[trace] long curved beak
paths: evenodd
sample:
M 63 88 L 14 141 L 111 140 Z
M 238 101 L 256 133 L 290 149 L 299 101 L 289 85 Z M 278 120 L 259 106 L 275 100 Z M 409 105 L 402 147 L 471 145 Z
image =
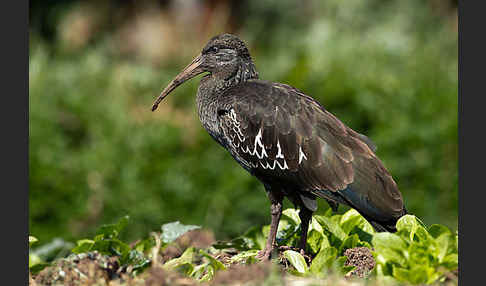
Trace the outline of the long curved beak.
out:
M 154 102 L 152 107 L 152 111 L 156 110 L 160 102 L 171 92 L 177 87 L 186 81 L 204 72 L 203 68 L 201 66 L 202 60 L 202 56 L 200 53 L 189 65 L 184 68 L 184 70 L 175 77 L 161 93 L 158 98 Z

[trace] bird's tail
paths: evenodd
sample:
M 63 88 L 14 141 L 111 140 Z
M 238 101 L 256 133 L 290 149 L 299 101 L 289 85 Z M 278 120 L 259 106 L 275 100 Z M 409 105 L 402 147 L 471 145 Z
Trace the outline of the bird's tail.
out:
M 342 204 L 347 205 L 353 208 L 361 214 L 373 227 L 378 232 L 396 232 L 396 223 L 400 217 L 408 213 L 404 205 L 399 215 L 385 215 L 387 214 L 377 215 L 378 210 L 367 202 L 367 200 L 357 192 L 352 192 L 350 187 L 349 189 L 339 192 L 333 192 L 325 190 L 319 190 L 312 192 L 316 195 L 327 200 Z
M 371 220 L 368 220 L 375 230 L 377 232 L 392 232 L 392 233 L 397 231 L 396 226 L 396 220 L 395 222 L 387 223 L 379 222 Z
M 364 216 L 370 223 L 372 225 L 376 232 L 392 232 L 392 233 L 397 231 L 396 226 L 396 224 L 399 218 L 404 215 L 408 214 L 407 210 L 404 205 L 402 214 L 398 217 L 385 222 L 372 219 L 365 216 Z

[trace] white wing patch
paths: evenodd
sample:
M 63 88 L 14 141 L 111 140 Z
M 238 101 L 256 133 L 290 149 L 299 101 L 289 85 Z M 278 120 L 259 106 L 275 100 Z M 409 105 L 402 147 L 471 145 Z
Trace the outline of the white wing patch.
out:
M 230 117 L 234 125 L 233 130 L 237 135 L 240 142 L 244 142 L 245 140 L 244 134 L 242 133 L 240 128 L 240 124 L 236 117 L 236 114 L 233 108 L 230 112 Z M 239 143 L 238 146 L 239 148 Z
M 283 170 L 288 169 L 288 166 L 285 160 L 283 166 L 282 165 L 278 160 L 274 160 L 273 163 L 274 164 L 271 164 L 267 161 L 266 160 L 264 165 L 264 163 L 260 161 L 260 165 L 265 169 L 269 169 L 274 170 L 277 165 L 278 165 L 279 168 Z
M 303 159 L 306 160 L 307 160 L 307 158 L 303 151 L 302 152 L 302 148 L 303 147 L 299 146 L 299 160 L 298 164 L 302 164 L 301 163 Z
M 263 162 L 261 160 L 260 163 L 261 167 L 265 169 L 269 169 L 274 170 L 277 165 L 281 170 L 284 170 L 289 169 L 286 161 L 282 152 L 279 141 L 277 141 L 277 146 L 278 150 L 276 158 L 272 163 L 268 162 L 271 160 L 267 160 Z M 258 139 L 258 135 L 261 135 L 261 128 L 258 133 L 257 137 Z M 259 143 L 261 142 L 257 139 L 255 143 Z M 277 159 L 282 159 L 283 163 L 282 163 Z M 265 150 L 265 149 L 262 143 L 262 149 Z M 266 156 L 266 151 L 265 154 Z M 258 158 L 261 159 L 263 158 Z
M 248 146 L 245 146 L 245 148 L 241 147 L 240 149 L 245 153 L 248 153 L 253 156 L 256 155 L 258 159 L 263 159 L 264 157 L 268 157 L 264 146 L 261 140 L 262 140 L 262 132 L 261 127 L 255 138 L 254 146 L 254 150 L 253 151 L 249 150 Z M 262 148 L 261 149 L 260 155 L 258 152 L 258 147 Z M 239 144 L 237 147 L 235 144 L 235 147 L 239 148 Z
M 277 153 L 276 158 L 280 158 L 285 159 L 282 153 L 281 146 L 280 147 L 280 143 L 277 139 L 277 147 L 278 149 Z
M 234 133 L 228 135 L 234 148 L 250 155 L 255 156 L 259 159 L 257 164 L 250 163 L 254 168 L 258 168 L 260 166 L 264 169 L 268 169 L 273 170 L 277 167 L 282 170 L 287 170 L 289 168 L 285 159 L 285 155 L 282 153 L 282 149 L 280 143 L 277 138 L 277 154 L 275 160 L 272 160 L 269 158 L 264 145 L 262 141 L 262 128 L 259 129 L 254 142 L 254 146 L 253 150 L 250 150 L 247 143 L 244 147 L 241 143 L 245 142 L 246 139 L 240 128 L 240 122 L 238 121 L 236 113 L 234 109 L 230 109 L 229 118 L 231 119 L 232 125 L 231 129 Z M 303 151 L 301 146 L 299 146 L 299 159 L 298 164 L 300 165 L 303 161 L 308 159 Z M 235 140 L 237 136 L 238 140 Z M 278 110 L 278 107 L 275 108 Z

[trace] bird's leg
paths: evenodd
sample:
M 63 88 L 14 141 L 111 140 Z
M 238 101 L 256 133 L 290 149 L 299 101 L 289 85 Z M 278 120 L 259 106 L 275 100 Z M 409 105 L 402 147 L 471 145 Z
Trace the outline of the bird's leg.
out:
M 299 214 L 299 216 L 301 220 L 301 234 L 300 241 L 298 247 L 302 250 L 300 251 L 305 253 L 305 252 L 309 223 L 312 217 L 312 211 L 311 211 L 305 207 L 301 207 Z
M 280 218 L 282 213 L 282 205 L 283 197 L 276 195 L 269 191 L 269 197 L 271 201 L 271 222 L 270 229 L 265 248 L 264 250 L 258 253 L 257 258 L 264 260 L 269 259 L 272 251 L 275 244 L 276 235 Z

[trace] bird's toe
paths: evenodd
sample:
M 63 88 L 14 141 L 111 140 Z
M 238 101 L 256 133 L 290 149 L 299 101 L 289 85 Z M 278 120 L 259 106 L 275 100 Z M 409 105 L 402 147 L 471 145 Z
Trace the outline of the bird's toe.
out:
M 265 250 L 260 250 L 257 255 L 256 258 L 262 261 L 270 260 L 271 256 L 272 249 L 263 249 Z

